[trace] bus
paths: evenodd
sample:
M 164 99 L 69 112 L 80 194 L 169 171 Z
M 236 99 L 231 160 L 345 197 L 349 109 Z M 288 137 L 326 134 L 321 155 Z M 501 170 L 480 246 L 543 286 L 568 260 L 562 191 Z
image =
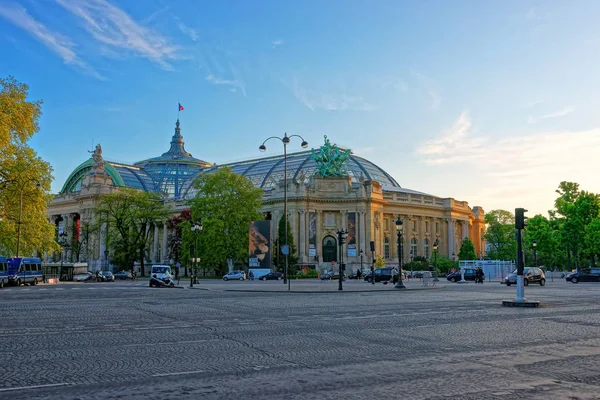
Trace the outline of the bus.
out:
M 42 262 L 40 258 L 11 258 L 7 260 L 8 264 L 8 280 L 10 284 L 19 286 L 22 284 L 26 284 L 35 285 L 43 280 L 43 275 Z
M 8 284 L 8 271 L 7 258 L 2 256 L 0 256 L 0 289 L 4 287 L 4 286 Z

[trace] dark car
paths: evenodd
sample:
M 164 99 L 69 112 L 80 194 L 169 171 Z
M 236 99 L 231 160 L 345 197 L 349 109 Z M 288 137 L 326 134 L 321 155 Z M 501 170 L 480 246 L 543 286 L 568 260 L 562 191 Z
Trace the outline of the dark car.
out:
M 592 268 L 588 269 L 584 269 L 580 271 L 568 274 L 565 281 L 574 283 L 583 282 L 600 282 L 600 268 Z
M 279 272 L 271 272 L 267 274 L 260 277 L 259 279 L 264 281 L 269 280 L 280 280 L 283 278 L 283 274 Z
M 476 269 L 474 268 L 465 268 L 464 271 L 464 280 L 467 281 L 475 281 L 476 277 Z M 446 279 L 451 282 L 456 282 L 461 281 L 461 270 L 455 271 L 457 272 L 447 274 Z M 483 279 L 485 279 L 485 273 L 482 278 Z
M 394 283 L 398 283 L 398 273 L 396 269 L 387 267 L 389 268 L 380 268 L 375 270 L 375 282 L 387 282 L 391 281 Z M 372 282 L 372 273 L 368 273 L 363 279 L 368 282 Z
M 523 273 L 524 279 L 524 285 L 526 286 L 532 283 L 538 283 L 542 286 L 544 286 L 546 281 L 544 272 L 541 268 L 533 267 L 529 267 L 524 269 Z M 517 270 L 515 270 L 505 278 L 504 282 L 508 287 L 512 284 L 516 284 L 517 280 Z
M 115 280 L 115 278 L 112 272 L 108 271 L 102 271 L 101 274 L 104 282 L 114 282 Z
M 125 280 L 130 279 L 132 280 L 133 278 L 131 272 L 125 271 L 121 271 L 115 274 L 114 275 L 115 279 Z

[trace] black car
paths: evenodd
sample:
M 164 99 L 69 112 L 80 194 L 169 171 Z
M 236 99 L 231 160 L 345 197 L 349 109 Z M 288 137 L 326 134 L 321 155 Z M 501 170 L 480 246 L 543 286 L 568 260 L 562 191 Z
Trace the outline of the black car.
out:
M 375 282 L 387 282 L 391 281 L 394 283 L 398 283 L 398 272 L 395 268 L 391 268 L 380 268 L 375 270 Z M 363 279 L 368 282 L 372 282 L 372 274 L 370 271 Z
M 132 273 L 124 270 L 114 274 L 115 279 L 127 280 L 128 279 L 133 279 Z
M 591 268 L 589 269 L 584 269 L 580 271 L 572 273 L 567 275 L 566 280 L 568 282 L 576 283 L 581 282 L 600 282 L 600 268 Z
M 541 268 L 533 267 L 529 267 L 524 269 L 523 273 L 524 279 L 524 285 L 526 286 L 532 283 L 538 283 L 542 286 L 544 286 L 546 281 L 544 272 Z M 517 270 L 515 270 L 505 278 L 504 282 L 508 287 L 512 284 L 516 284 L 517 280 Z
M 467 281 L 475 281 L 476 277 L 476 269 L 474 268 L 465 268 L 464 271 L 464 280 Z M 456 282 L 461 281 L 461 270 L 455 271 L 457 272 L 447 274 L 446 279 L 451 282 Z M 485 273 L 482 278 L 483 279 L 485 279 Z
M 269 280 L 280 280 L 283 278 L 283 274 L 279 272 L 271 272 L 267 274 L 260 277 L 259 279 L 264 281 Z

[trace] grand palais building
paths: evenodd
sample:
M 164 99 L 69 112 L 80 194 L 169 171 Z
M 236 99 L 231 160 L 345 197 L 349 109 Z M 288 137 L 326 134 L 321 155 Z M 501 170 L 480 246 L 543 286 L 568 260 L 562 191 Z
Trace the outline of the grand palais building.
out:
M 485 250 L 483 235 L 485 227 L 483 209 L 452 198 L 439 197 L 403 187 L 389 174 L 370 161 L 352 153 L 342 162 L 346 173 L 341 177 L 323 177 L 315 173 L 320 168 L 311 150 L 287 154 L 287 202 L 293 234 L 300 264 L 317 264 L 322 271 L 338 258 L 337 231 L 345 228 L 351 236 L 343 251 L 344 261 L 353 269 L 360 265 L 362 253 L 366 267 L 371 261 L 370 241 L 375 241 L 375 258 L 379 255 L 393 265 L 398 262 L 396 219 L 400 216 L 403 221 L 404 258 L 406 263 L 416 256 L 431 257 L 434 243 L 438 242 L 438 253 L 451 258 L 458 253 L 464 238 L 470 238 L 479 257 Z M 92 211 L 102 196 L 127 187 L 149 192 L 160 192 L 175 215 L 187 208 L 186 199 L 192 198 L 195 194 L 192 182 L 198 175 L 211 173 L 224 166 L 230 167 L 233 172 L 245 176 L 257 187 L 263 189 L 262 213 L 270 220 L 270 238 L 276 238 L 277 223 L 284 212 L 284 155 L 275 156 L 219 165 L 195 158 L 185 150 L 178 119 L 168 151 L 159 156 L 138 162 L 131 165 L 104 160 L 98 145 L 94 156 L 74 169 L 47 209 L 49 219 L 57 225 L 57 231 L 67 243 L 79 237 L 82 222 L 92 218 Z M 171 263 L 167 248 L 169 233 L 166 221 L 158 221 L 151 228 L 147 261 L 151 263 Z M 105 230 L 101 230 L 94 239 L 88 254 L 82 253 L 79 260 L 73 260 L 71 255 L 65 254 L 67 260 L 88 262 L 90 270 L 101 269 L 110 262 L 110 253 L 106 246 Z M 322 147 L 313 151 L 317 154 L 324 152 Z

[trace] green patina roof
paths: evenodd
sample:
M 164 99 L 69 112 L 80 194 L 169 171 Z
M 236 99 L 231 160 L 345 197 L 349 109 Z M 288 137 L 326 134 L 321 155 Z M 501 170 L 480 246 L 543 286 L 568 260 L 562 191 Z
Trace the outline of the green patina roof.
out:
M 60 192 L 62 194 L 71 192 L 71 190 L 83 176 L 89 172 L 94 164 L 92 157 L 75 168 L 73 172 L 69 176 L 65 183 Z M 120 174 L 110 163 L 105 161 L 104 165 L 106 171 L 112 179 L 115 186 L 126 186 Z

